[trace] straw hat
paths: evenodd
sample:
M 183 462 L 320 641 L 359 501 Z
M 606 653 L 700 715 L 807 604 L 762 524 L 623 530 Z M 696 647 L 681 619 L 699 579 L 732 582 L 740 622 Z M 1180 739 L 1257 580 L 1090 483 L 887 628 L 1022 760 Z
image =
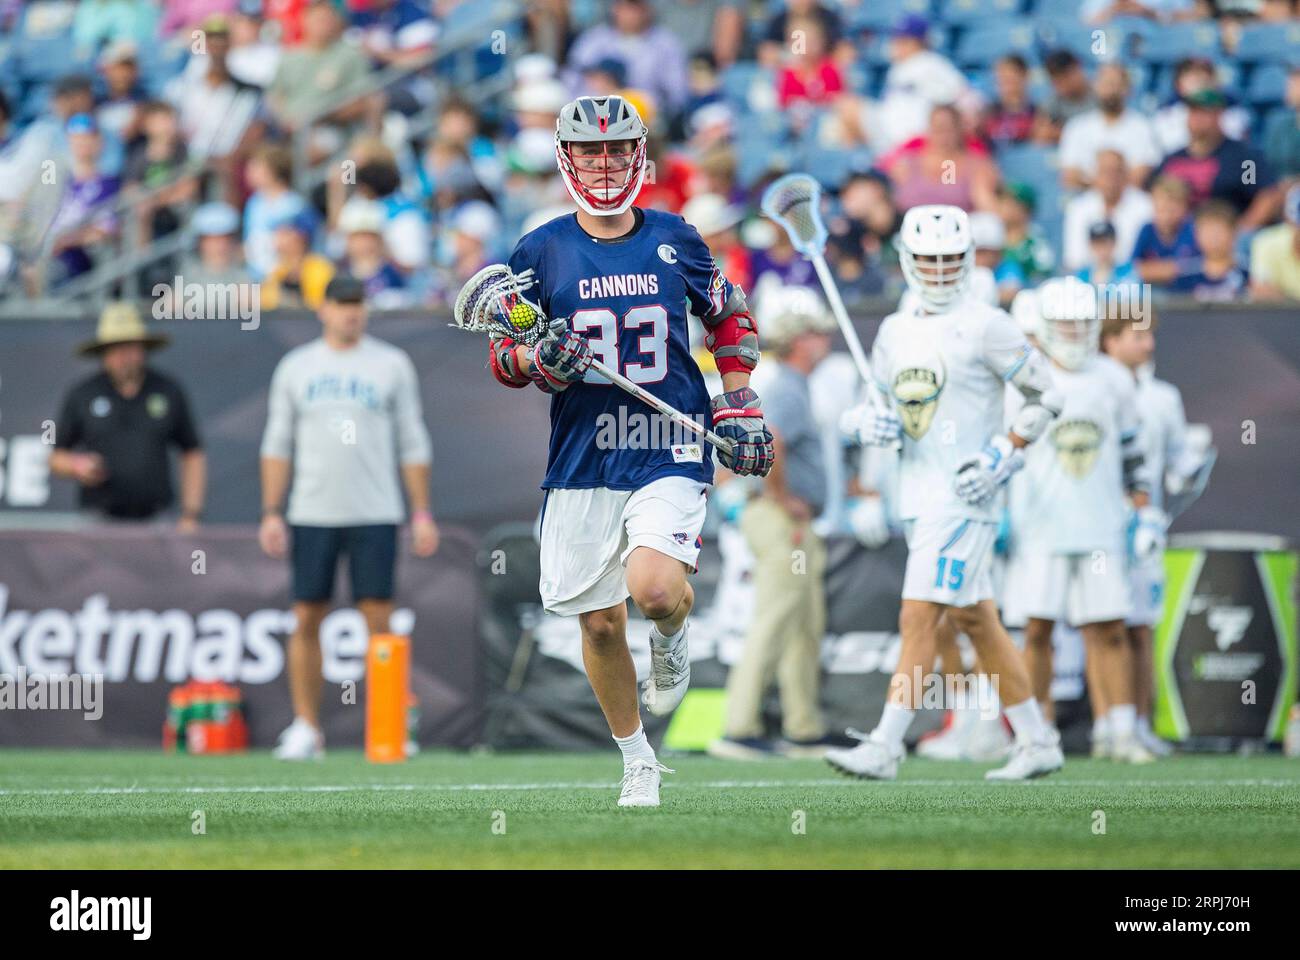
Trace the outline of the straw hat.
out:
M 135 305 L 127 302 L 114 302 L 108 304 L 100 315 L 95 338 L 85 342 L 77 349 L 79 354 L 85 356 L 97 355 L 109 346 L 126 343 L 139 343 L 151 350 L 167 345 L 171 340 L 166 335 L 149 332 L 144 323 Z

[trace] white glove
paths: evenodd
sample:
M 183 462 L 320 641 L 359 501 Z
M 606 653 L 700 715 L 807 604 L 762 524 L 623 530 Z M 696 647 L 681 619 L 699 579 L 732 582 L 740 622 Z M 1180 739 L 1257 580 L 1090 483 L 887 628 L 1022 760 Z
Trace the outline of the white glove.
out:
M 963 501 L 973 505 L 980 505 L 991 499 L 996 492 L 1016 472 L 1023 467 L 1024 461 L 1022 452 L 1014 446 L 1005 434 L 990 439 L 979 454 L 966 460 L 959 465 L 956 475 L 955 486 L 956 492 Z
M 847 513 L 847 522 L 852 532 L 859 543 L 868 549 L 877 549 L 885 545 L 890 539 L 890 530 L 883 500 L 879 495 L 870 495 L 850 500 Z
M 841 432 L 860 444 L 879 446 L 889 446 L 899 441 L 902 434 L 902 422 L 892 410 L 880 410 L 868 401 L 845 410 L 839 422 Z
M 1137 510 L 1131 534 L 1131 550 L 1134 557 L 1139 560 L 1148 558 L 1165 549 L 1169 519 L 1163 511 L 1156 507 L 1149 505 Z

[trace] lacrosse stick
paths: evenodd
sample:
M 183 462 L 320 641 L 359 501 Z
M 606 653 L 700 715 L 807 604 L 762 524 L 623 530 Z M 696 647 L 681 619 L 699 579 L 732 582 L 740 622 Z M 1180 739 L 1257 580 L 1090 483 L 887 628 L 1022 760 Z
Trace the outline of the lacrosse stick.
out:
M 453 311 L 454 327 L 475 332 L 504 335 L 533 349 L 549 332 L 549 321 L 538 306 L 521 295 L 525 288 L 506 264 L 495 264 L 482 269 L 464 285 L 455 302 Z M 590 365 L 596 373 L 648 405 L 682 428 L 704 438 L 719 449 L 731 452 L 733 444 L 593 358 Z
M 786 175 L 771 183 L 764 193 L 761 202 L 762 212 L 784 229 L 796 251 L 812 262 L 841 331 L 847 343 L 857 370 L 865 383 L 872 384 L 868 362 L 857 334 L 850 321 L 836 283 L 825 260 L 824 251 L 828 235 L 819 210 L 821 190 L 817 180 L 806 174 L 797 173 Z

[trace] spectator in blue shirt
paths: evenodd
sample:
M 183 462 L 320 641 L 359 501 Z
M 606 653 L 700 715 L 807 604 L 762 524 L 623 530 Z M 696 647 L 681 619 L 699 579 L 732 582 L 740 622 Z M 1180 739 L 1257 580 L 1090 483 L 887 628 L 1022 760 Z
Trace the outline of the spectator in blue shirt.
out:
M 1188 291 L 1187 277 L 1199 269 L 1200 252 L 1196 244 L 1192 223 L 1188 215 L 1190 190 L 1185 181 L 1172 177 L 1159 177 L 1152 186 L 1153 220 L 1141 228 L 1134 244 L 1133 261 L 1140 279 L 1155 286 L 1174 291 Z

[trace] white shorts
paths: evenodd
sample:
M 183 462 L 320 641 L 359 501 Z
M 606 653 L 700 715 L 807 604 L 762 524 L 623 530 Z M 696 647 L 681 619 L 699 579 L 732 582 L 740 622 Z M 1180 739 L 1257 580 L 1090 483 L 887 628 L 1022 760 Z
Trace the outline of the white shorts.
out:
M 1129 590 L 1126 568 L 1109 554 L 1097 562 L 1091 554 L 1053 554 L 1028 550 L 1015 552 L 1009 565 L 1004 593 L 1004 623 L 1020 626 L 1029 618 L 1064 622 L 1074 626 L 1125 619 L 1129 612 Z
M 991 577 L 993 547 L 997 532 L 997 523 L 958 517 L 924 518 L 904 521 L 908 550 L 902 598 L 929 601 L 956 607 L 967 607 L 994 596 Z
M 644 546 L 678 559 L 694 569 L 700 549 L 699 535 L 705 519 L 707 485 L 687 477 L 669 476 L 632 492 L 605 488 L 553 489 L 546 491 L 541 524 L 541 568 L 540 591 L 546 612 L 567 617 L 624 603 L 629 595 L 624 564 L 634 548 Z
M 1159 552 L 1143 560 L 1131 561 L 1129 566 L 1130 610 L 1126 623 L 1129 627 L 1138 626 L 1155 627 L 1163 617 L 1165 573 L 1163 554 Z

